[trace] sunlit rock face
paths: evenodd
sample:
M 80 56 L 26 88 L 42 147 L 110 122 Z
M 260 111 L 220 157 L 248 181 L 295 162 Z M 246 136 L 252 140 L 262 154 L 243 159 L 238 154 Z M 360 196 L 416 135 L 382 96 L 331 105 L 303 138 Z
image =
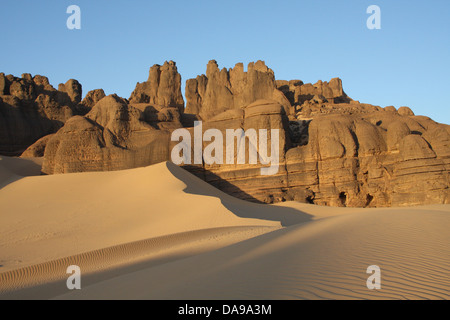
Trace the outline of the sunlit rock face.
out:
M 415 116 L 410 108 L 380 107 L 355 101 L 345 94 L 341 80 L 337 78 L 308 85 L 299 80 L 275 80 L 274 72 L 262 62 L 250 63 L 246 72 L 241 63 L 230 69 L 220 69 L 214 60 L 208 63 L 206 73 L 186 81 L 186 109 L 180 92 L 181 78 L 173 61 L 151 67 L 148 81 L 137 85 L 128 101 L 115 95 L 105 96 L 104 91 L 94 90 L 81 101 L 81 88 L 76 81 L 69 81 L 56 90 L 51 87 L 45 77 L 24 75 L 20 79 L 9 76 L 0 75 L 0 87 L 2 110 L 0 121 L 10 119 L 20 133 L 13 139 L 11 125 L 1 127 L 3 145 L 19 145 L 28 149 L 27 153 L 36 156 L 44 155 L 43 172 L 47 174 L 60 173 L 127 169 L 171 160 L 171 151 L 178 141 L 171 141 L 173 130 L 186 129 L 193 137 L 195 121 L 202 121 L 201 137 L 209 129 L 217 129 L 225 138 L 227 129 L 267 130 L 269 147 L 272 129 L 277 129 L 279 134 L 277 171 L 269 175 L 261 174 L 262 163 L 252 164 L 248 162 L 250 142 L 247 138 L 245 148 L 246 162 L 199 163 L 184 164 L 185 168 L 223 191 L 239 198 L 257 202 L 271 203 L 292 200 L 329 206 L 376 207 L 450 203 L 450 126 L 438 123 L 424 116 Z M 25 128 L 31 121 L 40 131 L 27 141 L 24 137 L 37 130 Z M 46 128 L 46 122 L 59 121 L 57 127 Z M 212 141 L 201 141 L 203 151 Z M 47 120 L 36 126 L 38 115 Z M 191 141 L 192 153 L 195 144 Z M 224 139 L 223 150 L 227 147 Z

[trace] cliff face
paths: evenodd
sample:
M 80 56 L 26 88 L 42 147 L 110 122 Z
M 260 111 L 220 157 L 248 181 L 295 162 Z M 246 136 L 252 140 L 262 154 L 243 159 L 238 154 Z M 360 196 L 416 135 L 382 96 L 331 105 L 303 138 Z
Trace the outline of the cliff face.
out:
M 75 116 L 69 119 L 63 127 L 47 141 L 47 145 L 45 149 L 42 172 L 48 174 L 93 171 L 104 171 L 125 169 L 144 166 L 168 160 L 170 156 L 171 143 L 169 130 L 165 129 L 164 123 L 173 128 L 181 127 L 179 112 L 177 108 L 162 108 L 158 110 L 156 106 L 143 104 L 131 105 L 125 100 L 114 94 L 101 99 L 86 116 Z
M 189 169 L 210 183 L 239 198 L 270 203 L 289 200 L 336 206 L 378 207 L 450 202 L 450 157 L 449 126 L 437 123 L 426 117 L 416 117 L 408 107 L 401 107 L 398 111 L 393 107 L 382 108 L 353 100 L 345 94 L 341 80 L 336 78 L 307 85 L 300 80 L 274 80 L 273 72 L 260 62 L 256 68 L 250 63 L 247 74 L 243 73 L 242 66 L 238 64 L 234 69 L 218 71 L 217 64 L 213 61 L 208 64 L 207 74 L 187 81 L 186 92 L 188 106 L 187 112 L 197 113 L 213 127 L 235 127 L 236 123 L 230 124 L 226 110 L 237 109 L 260 98 L 278 101 L 286 112 L 277 114 L 289 125 L 286 134 L 285 153 L 280 153 L 280 166 L 278 174 L 271 176 L 263 176 L 253 167 L 223 165 Z M 284 95 L 283 100 L 273 96 L 273 86 Z M 260 74 L 250 77 L 259 81 L 247 80 L 255 70 Z M 263 114 L 257 117 L 264 123 Z M 208 94 L 210 86 L 214 95 Z M 211 119 L 211 115 L 223 113 Z M 248 88 L 258 87 L 259 91 Z M 239 82 L 235 79 L 246 79 Z M 238 98 L 244 93 L 244 98 Z
M 4 85 L 2 99 L 17 99 L 18 104 L 31 100 L 33 106 L 46 97 L 65 96 L 64 105 L 70 110 L 64 118 L 55 112 L 53 118 L 46 116 L 47 121 L 56 118 L 65 124 L 54 134 L 39 140 L 27 150 L 28 154 L 39 155 L 44 153 L 43 173 L 59 173 L 126 169 L 171 160 L 171 152 L 178 141 L 171 141 L 172 132 L 176 129 L 185 128 L 191 136 L 191 153 L 194 153 L 194 120 L 202 120 L 202 134 L 209 129 L 216 129 L 226 138 L 227 130 L 267 129 L 270 149 L 271 129 L 279 129 L 277 173 L 263 176 L 261 169 L 269 166 L 259 163 L 249 164 L 251 141 L 246 139 L 245 150 L 246 164 L 237 164 L 238 148 L 234 146 L 234 160 L 227 164 L 225 153 L 221 164 L 196 164 L 184 165 L 188 170 L 227 193 L 246 200 L 270 203 L 291 200 L 332 206 L 375 207 L 450 203 L 450 126 L 438 123 L 424 116 L 416 116 L 409 108 L 379 107 L 354 101 L 344 93 L 341 79 L 336 78 L 329 81 L 306 84 L 299 80 L 275 80 L 274 73 L 261 62 L 251 63 L 245 73 L 242 64 L 238 64 L 232 69 L 219 69 L 215 61 L 209 61 L 206 74 L 186 81 L 186 94 L 187 106 L 184 112 L 180 88 L 181 78 L 173 61 L 151 67 L 148 81 L 137 85 L 128 101 L 115 95 L 104 97 L 103 91 L 93 91 L 81 102 L 81 89 L 75 81 L 68 82 L 57 91 L 47 86 L 47 91 L 57 93 L 36 95 L 37 82 L 46 86 L 48 81 L 22 77 L 22 89 L 11 90 L 11 79 Z M 23 122 L 29 121 L 29 114 L 16 116 Z M 211 141 L 203 141 L 202 150 L 210 145 Z M 224 151 L 228 148 L 225 138 L 221 143 Z M 5 145 L 14 141 L 4 135 Z
M 186 85 L 186 100 L 187 98 L 186 113 L 198 114 L 202 120 L 208 120 L 215 116 L 227 110 L 240 109 L 259 99 L 266 99 L 278 102 L 283 106 L 286 114 L 290 114 L 291 105 L 282 92 L 277 89 L 275 81 L 274 72 L 266 66 L 262 60 L 255 63 L 249 63 L 248 70 L 244 72 L 243 64 L 239 63 L 233 68 L 228 70 L 224 68 L 220 71 L 216 60 L 210 60 L 207 66 L 206 75 L 202 75 L 198 76 L 194 79 L 187 80 Z
M 449 127 L 435 122 L 425 117 L 405 117 L 388 111 L 381 111 L 365 114 L 346 115 L 332 114 L 318 116 L 306 124 L 308 135 L 302 145 L 286 150 L 284 167 L 279 171 L 279 176 L 265 177 L 233 173 L 225 169 L 216 169 L 214 175 L 228 181 L 224 189 L 238 197 L 258 200 L 265 202 L 276 202 L 288 200 L 335 206 L 368 207 L 399 206 L 450 202 L 450 193 L 448 188 L 450 181 L 450 144 Z M 211 179 L 213 183 L 220 183 L 220 179 Z
M 149 103 L 167 107 L 171 107 L 178 108 L 181 114 L 184 109 L 184 101 L 181 92 L 181 76 L 177 70 L 176 63 L 172 61 L 166 62 L 161 66 L 157 65 L 152 66 L 149 71 L 149 76 L 147 81 L 142 83 L 137 83 L 135 90 L 132 93 L 129 99 L 130 103 Z
M 0 154 L 13 155 L 20 154 L 33 143 L 44 136 L 58 131 L 68 119 L 75 115 L 85 113 L 100 99 L 104 96 L 103 90 L 97 90 L 97 96 L 89 102 L 81 101 L 82 89 L 81 84 L 76 80 L 71 79 L 64 84 L 60 84 L 57 91 L 50 83 L 47 77 L 37 75 L 33 77 L 29 74 L 23 74 L 20 78 L 0 73 Z M 87 98 L 91 95 L 88 93 Z
M 188 167 L 191 171 L 222 190 L 237 197 L 249 200 L 269 203 L 292 200 L 323 205 L 359 207 L 374 207 L 397 206 L 442 203 L 450 203 L 450 126 L 439 124 L 426 117 L 414 116 L 404 116 L 392 111 L 379 110 L 370 112 L 370 108 L 361 108 L 362 113 L 347 114 L 333 113 L 325 113 L 308 120 L 289 121 L 284 112 L 276 111 L 277 104 L 273 102 L 270 112 L 262 111 L 267 102 L 257 101 L 253 105 L 258 111 L 249 118 L 245 109 L 242 118 L 232 117 L 230 113 L 225 113 L 209 121 L 207 127 L 220 128 L 224 133 L 226 128 L 279 128 L 284 151 L 280 150 L 280 166 L 277 174 L 263 177 L 256 166 L 244 165 L 220 165 L 197 167 Z M 304 134 L 294 136 L 292 127 Z M 288 129 L 283 123 L 291 123 Z M 283 109 L 278 104 L 278 111 Z
M 329 82 L 325 81 L 319 81 L 313 85 L 309 83 L 305 84 L 300 80 L 292 80 L 288 81 L 282 80 L 277 80 L 276 83 L 277 88 L 287 97 L 292 105 L 300 105 L 307 101 L 311 100 L 315 97 L 321 97 L 330 102 L 337 103 L 348 102 L 352 100 L 344 93 L 341 79 L 337 78 L 332 78 Z

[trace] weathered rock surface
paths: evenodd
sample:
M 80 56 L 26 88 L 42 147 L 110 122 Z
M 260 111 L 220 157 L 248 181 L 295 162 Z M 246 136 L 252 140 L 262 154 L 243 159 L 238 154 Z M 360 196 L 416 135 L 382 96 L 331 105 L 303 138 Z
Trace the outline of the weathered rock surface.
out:
M 9 75 L 5 76 L 2 72 L 0 75 L 0 154 L 11 155 L 19 155 L 28 147 L 42 137 L 55 132 L 71 117 L 82 112 L 78 105 L 81 95 L 81 85 L 75 80 L 70 80 L 65 84 L 59 86 L 62 91 L 58 91 L 50 85 L 47 77 L 37 75 L 33 77 L 29 74 L 24 74 L 19 78 Z
M 170 158 L 170 131 L 156 128 L 149 123 L 145 121 L 145 112 L 128 104 L 126 100 L 114 95 L 110 95 L 97 102 L 90 112 L 84 116 L 75 116 L 69 119 L 63 127 L 53 136 L 48 141 L 45 150 L 42 172 L 47 174 L 76 172 L 117 170 L 144 166 L 164 161 Z M 172 108 L 174 113 L 178 113 L 178 109 Z M 168 108 L 161 108 L 163 113 Z
M 300 105 L 307 101 L 312 99 L 315 97 L 322 97 L 323 100 L 332 103 L 341 103 L 345 102 L 348 103 L 352 100 L 344 93 L 341 79 L 337 78 L 333 78 L 328 82 L 324 82 L 320 80 L 314 84 L 309 83 L 305 84 L 299 80 L 293 80 L 289 81 L 281 80 L 277 80 L 276 83 L 277 88 L 284 93 L 292 105 Z
M 54 134 L 50 134 L 41 138 L 29 147 L 22 153 L 21 157 L 27 157 L 25 158 L 32 157 L 43 157 L 44 155 L 45 149 L 47 144 L 50 139 Z
M 403 106 L 398 109 L 398 113 L 401 115 L 408 116 L 412 116 L 416 115 L 414 113 L 409 107 Z
M 224 68 L 220 70 L 216 61 L 211 59 L 207 66 L 206 75 L 201 75 L 194 79 L 187 80 L 186 85 L 186 113 L 197 114 L 204 120 L 208 120 L 224 111 L 243 108 L 259 99 L 266 99 L 278 102 L 282 105 L 287 115 L 291 112 L 291 104 L 284 94 L 276 88 L 274 72 L 266 66 L 262 60 L 255 63 L 249 63 L 246 73 L 242 63 L 236 64 L 234 68 L 228 70 Z
M 66 93 L 68 97 L 73 104 L 77 104 L 81 102 L 82 92 L 82 87 L 80 83 L 76 80 L 74 79 L 70 79 L 64 84 L 59 84 L 58 89 L 61 93 Z
M 346 95 L 340 79 L 335 78 L 327 82 L 319 81 L 315 84 L 305 84 L 300 80 L 275 80 L 277 91 L 282 93 L 292 106 L 286 145 L 286 156 L 279 159 L 286 164 L 281 166 L 278 174 L 270 177 L 260 175 L 257 169 L 240 165 L 236 167 L 222 165 L 213 167 L 204 166 L 205 180 L 238 197 L 254 201 L 273 202 L 292 200 L 335 206 L 394 206 L 431 203 L 450 203 L 449 150 L 448 126 L 437 123 L 426 117 L 415 117 L 413 111 L 407 107 L 396 108 L 392 106 L 384 108 L 355 101 Z M 215 61 L 210 61 L 206 74 L 186 81 L 187 112 L 199 114 L 210 126 L 217 126 L 217 113 L 230 129 L 236 126 L 225 117 L 232 114 L 223 111 L 237 109 L 235 101 L 249 101 L 237 98 L 239 94 L 238 85 L 232 85 L 233 71 L 242 74 L 242 64 L 229 71 L 225 69 L 219 70 Z M 263 71 L 257 78 L 267 80 L 256 84 L 258 94 L 267 99 L 271 86 L 270 73 L 260 64 L 258 70 Z M 198 167 L 190 170 L 198 174 Z M 245 88 L 245 92 L 256 92 Z
M 428 119 L 388 114 L 379 111 L 362 115 L 324 115 L 314 118 L 309 125 L 309 143 L 305 145 L 288 150 L 286 162 L 289 188 L 286 199 L 290 199 L 289 195 L 298 191 L 303 195 L 306 189 L 311 193 L 302 200 L 322 205 L 372 207 L 413 205 L 432 203 L 450 203 L 449 178 L 450 160 L 449 155 L 448 132 L 444 129 L 445 125 L 438 124 Z M 441 128 L 442 135 L 437 137 L 433 131 L 437 127 Z M 434 140 L 435 150 L 430 144 Z M 429 141 L 425 140 L 429 136 Z
M 4 73 L 0 73 L 0 95 L 5 95 L 7 90 L 7 80 Z
M 268 202 L 273 201 L 273 197 L 280 195 L 286 186 L 285 153 L 290 144 L 288 132 L 289 128 L 288 118 L 282 105 L 275 101 L 265 100 L 258 100 L 244 108 L 228 110 L 203 123 L 203 133 L 209 129 L 217 129 L 221 131 L 223 138 L 223 164 L 204 164 L 200 166 L 185 166 L 188 170 L 225 192 L 243 199 L 254 201 L 261 200 Z M 279 129 L 279 137 L 278 160 L 270 164 L 278 167 L 274 174 L 262 176 L 261 169 L 268 168 L 269 164 L 262 164 L 259 156 L 254 164 L 250 164 L 250 145 L 260 152 L 259 141 L 262 137 L 259 131 L 261 129 L 267 129 L 267 155 L 272 154 L 271 143 L 271 129 Z M 238 151 L 237 140 L 227 141 L 227 131 L 231 129 L 236 130 L 241 129 L 247 134 L 253 128 L 256 132 L 256 140 L 245 138 L 245 163 L 238 163 Z M 233 146 L 233 160 L 231 164 L 227 164 L 226 157 L 227 144 Z M 203 150 L 209 145 L 210 141 L 204 141 Z
M 286 154 L 280 153 L 280 168 L 276 175 L 262 176 L 255 166 L 204 166 L 204 170 L 188 168 L 193 172 L 206 180 L 226 192 L 240 198 L 269 203 L 290 200 L 334 206 L 369 207 L 400 206 L 439 203 L 450 203 L 450 156 L 450 139 L 446 126 L 425 118 L 394 115 L 381 111 L 359 115 L 350 115 L 328 114 L 318 116 L 306 123 L 308 135 L 306 144 L 292 148 L 288 147 L 289 135 L 286 139 Z M 207 126 L 220 127 L 217 123 L 210 121 Z M 260 114 L 258 122 L 265 123 Z M 234 127 L 229 121 L 225 127 Z
M 103 90 L 104 89 L 97 89 L 89 91 L 81 102 L 81 104 L 86 110 L 90 111 L 95 104 L 99 101 L 106 96 Z
M 172 61 L 166 62 L 161 66 L 156 64 L 150 68 L 148 80 L 142 83 L 137 83 L 135 90 L 132 93 L 129 99 L 130 103 L 149 103 L 167 107 L 179 108 L 178 109 L 181 114 L 184 109 L 184 100 L 181 91 L 181 76 L 177 70 L 176 63 Z
M 251 146 L 256 144 L 254 140 L 245 139 L 245 164 L 237 163 L 238 149 L 234 144 L 233 161 L 227 162 L 225 151 L 221 163 L 209 164 L 204 158 L 201 164 L 184 165 L 187 169 L 218 188 L 234 196 L 252 201 L 271 203 L 290 200 L 333 206 L 376 207 L 450 203 L 450 126 L 438 123 L 424 116 L 416 116 L 409 107 L 380 107 L 353 100 L 346 95 L 340 79 L 335 78 L 327 82 L 320 81 L 315 84 L 305 84 L 300 80 L 276 81 L 273 71 L 262 62 L 251 63 L 245 73 L 241 63 L 232 68 L 219 70 L 216 61 L 209 61 L 206 74 L 186 81 L 186 110 L 184 114 L 180 87 L 181 79 L 173 62 L 151 67 L 148 81 L 137 85 L 128 101 L 115 95 L 104 97 L 104 91 L 92 91 L 80 102 L 81 90 L 74 81 L 69 81 L 56 92 L 45 77 L 23 75 L 20 79 L 0 74 L 1 111 L 0 124 L 6 115 L 19 131 L 28 132 L 25 124 L 35 121 L 30 110 L 50 121 L 64 121 L 65 125 L 54 134 L 37 142 L 24 153 L 39 156 L 45 148 L 43 172 L 48 174 L 59 173 L 126 169 L 170 160 L 173 146 L 178 143 L 170 141 L 173 130 L 185 127 L 194 136 L 194 120 L 202 120 L 202 135 L 209 129 L 218 129 L 223 138 L 223 150 L 227 150 L 227 129 L 250 131 L 265 128 L 271 141 L 271 129 L 279 129 L 278 171 L 271 175 L 261 175 L 261 169 L 269 166 L 258 161 L 254 164 L 249 164 Z M 5 135 L 4 144 L 11 144 L 17 138 Z M 202 150 L 211 147 L 211 141 L 203 141 Z M 84 108 L 89 112 L 83 116 L 75 114 Z

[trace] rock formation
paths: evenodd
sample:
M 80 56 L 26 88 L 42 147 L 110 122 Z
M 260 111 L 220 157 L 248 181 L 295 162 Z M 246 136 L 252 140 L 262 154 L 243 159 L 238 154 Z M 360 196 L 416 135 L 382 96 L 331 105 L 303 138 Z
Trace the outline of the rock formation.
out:
M 87 111 L 86 113 L 91 110 L 94 105 L 99 101 L 106 96 L 103 90 L 104 89 L 96 89 L 88 92 L 85 97 L 81 102 L 80 105 Z
M 300 80 L 293 80 L 289 81 L 281 80 L 277 80 L 276 83 L 277 88 L 284 93 L 292 105 L 300 105 L 307 101 L 317 97 L 323 101 L 326 101 L 332 103 L 341 103 L 346 102 L 348 103 L 352 100 L 344 93 L 341 79 L 337 78 L 333 78 L 328 82 L 324 82 L 320 80 L 314 84 L 309 83 L 305 84 Z
M 412 205 L 430 203 L 450 203 L 449 181 L 450 159 L 447 155 L 450 148 L 448 130 L 444 126 L 426 118 L 418 117 L 405 117 L 382 111 L 358 115 L 324 115 L 314 118 L 309 125 L 309 140 L 308 144 L 290 149 L 287 153 L 288 189 L 286 193 L 286 200 L 290 200 L 292 196 L 298 200 L 324 205 L 341 206 L 374 207 Z M 442 134 L 436 136 L 436 129 Z M 306 189 L 309 193 L 305 194 Z
M 38 140 L 24 151 L 21 156 L 25 158 L 30 157 L 43 157 L 44 155 L 45 149 L 48 142 L 53 135 L 54 137 L 54 133 L 50 134 L 43 137 Z
M 292 134 L 283 124 L 288 120 L 282 112 L 272 109 L 278 125 L 272 126 L 267 123 L 267 112 L 257 112 L 253 117 L 258 123 L 248 122 L 246 108 L 242 119 L 228 112 L 214 118 L 207 122 L 207 127 L 220 128 L 234 128 L 243 120 L 244 128 L 252 127 L 279 128 L 286 134 L 286 139 L 282 139 L 286 152 L 280 152 L 280 168 L 276 175 L 262 177 L 256 166 L 244 165 L 233 166 L 227 165 L 202 166 L 204 168 L 187 167 L 191 171 L 222 190 L 242 199 L 269 203 L 290 200 L 333 206 L 374 207 L 413 205 L 437 203 L 450 203 L 450 156 L 450 142 L 449 127 L 435 122 L 425 117 L 403 116 L 382 110 L 357 114 L 325 114 L 316 116 L 310 121 L 298 120 L 299 126 L 305 127 L 306 135 L 305 140 L 293 147 L 289 148 Z M 260 110 L 267 102 L 260 101 L 253 104 Z
M 291 146 L 289 135 L 289 123 L 288 118 L 282 105 L 277 102 L 269 100 L 257 100 L 241 110 L 238 109 L 226 111 L 214 117 L 203 125 L 203 131 L 212 128 L 221 130 L 225 138 L 227 129 L 242 129 L 246 132 L 251 129 L 258 131 L 261 129 L 267 129 L 268 135 L 267 139 L 270 143 L 271 138 L 269 133 L 271 129 L 279 129 L 279 162 L 274 164 L 278 165 L 278 172 L 274 174 L 262 176 L 260 168 L 269 166 L 261 164 L 258 159 L 257 164 L 249 164 L 249 157 L 250 139 L 245 139 L 246 147 L 246 164 L 238 164 L 237 159 L 238 148 L 236 142 L 234 146 L 234 164 L 212 165 L 204 164 L 202 168 L 188 167 L 188 170 L 199 176 L 208 182 L 227 193 L 246 200 L 255 201 L 274 202 L 273 198 L 281 194 L 287 184 L 285 165 L 285 158 L 286 150 Z M 270 144 L 268 142 L 268 152 L 272 152 Z M 208 146 L 209 142 L 204 142 L 204 147 Z M 259 135 L 257 139 L 263 139 Z
M 83 110 L 79 108 L 78 104 L 81 98 L 81 85 L 75 80 L 70 80 L 63 84 L 59 85 L 60 90 L 57 90 L 50 85 L 47 77 L 37 75 L 33 77 L 29 74 L 24 74 L 19 78 L 13 76 L 0 73 L 0 154 L 11 155 L 18 155 L 33 143 L 43 136 L 56 132 L 69 118 L 76 114 L 83 113 Z
M 167 121 L 166 114 L 178 113 L 178 108 L 164 108 L 160 111 L 155 111 L 156 120 L 147 122 L 146 107 L 143 111 L 128 104 L 126 100 L 114 95 L 110 95 L 97 102 L 90 112 L 84 116 L 75 116 L 69 119 L 63 127 L 48 140 L 45 150 L 42 172 L 48 174 L 93 171 L 117 170 L 144 166 L 164 161 L 170 158 L 170 131 L 156 128 L 150 124 Z M 159 113 L 165 114 L 159 117 L 163 120 L 158 120 Z M 179 114 L 171 118 L 175 119 L 179 118 Z
M 148 80 L 142 83 L 137 83 L 135 90 L 132 93 L 129 99 L 130 103 L 149 103 L 167 107 L 171 107 L 178 108 L 179 112 L 182 113 L 184 109 L 184 100 L 181 91 L 181 76 L 177 70 L 176 63 L 172 61 L 166 62 L 161 66 L 156 64 L 150 68 Z
M 246 164 L 236 164 L 238 149 L 234 146 L 234 162 L 189 164 L 185 168 L 220 189 L 234 196 L 252 201 L 269 203 L 292 200 L 323 205 L 359 207 L 376 207 L 450 203 L 450 126 L 438 123 L 424 116 L 415 116 L 411 108 L 389 106 L 384 108 L 356 101 L 345 95 L 340 78 L 314 84 L 305 84 L 300 80 L 276 80 L 273 71 L 262 62 L 250 63 L 245 73 L 241 63 L 229 70 L 218 68 L 216 61 L 209 61 L 206 74 L 186 81 L 186 96 L 187 104 L 185 112 L 180 87 L 181 78 L 174 62 L 167 62 L 162 66 L 156 65 L 151 68 L 148 81 L 137 85 L 128 101 L 115 95 L 105 96 L 102 90 L 91 91 L 81 101 L 81 88 L 76 81 L 69 81 L 56 90 L 48 84 L 48 78 L 24 74 L 21 79 L 0 74 L 0 146 L 29 147 L 23 156 L 44 156 L 43 172 L 47 174 L 89 171 L 116 170 L 148 165 L 171 159 L 171 151 L 177 142 L 170 141 L 173 130 L 185 127 L 192 135 L 194 120 L 202 120 L 202 133 L 209 129 L 218 129 L 225 138 L 227 129 L 241 130 L 279 129 L 278 172 L 272 175 L 260 175 L 264 164 L 248 164 L 251 140 L 247 138 L 245 146 Z M 42 125 L 54 121 L 66 124 L 54 134 L 55 128 Z M 38 135 L 29 128 L 42 128 Z M 202 149 L 211 143 L 203 141 Z M 224 139 L 222 149 L 228 148 Z
M 82 86 L 77 80 L 71 79 L 64 84 L 59 84 L 58 89 L 61 93 L 66 93 L 71 102 L 76 105 L 77 104 L 81 102 L 82 92 Z
M 208 120 L 224 111 L 243 108 L 253 102 L 260 99 L 266 99 L 278 102 L 282 105 L 287 115 L 291 113 L 291 104 L 281 91 L 276 88 L 274 72 L 266 66 L 262 60 L 255 63 L 249 63 L 246 73 L 242 63 L 236 64 L 234 68 L 228 70 L 224 68 L 220 70 L 216 61 L 211 59 L 207 66 L 206 75 L 201 75 L 194 79 L 187 80 L 186 85 L 186 113 L 197 114 L 204 120 Z

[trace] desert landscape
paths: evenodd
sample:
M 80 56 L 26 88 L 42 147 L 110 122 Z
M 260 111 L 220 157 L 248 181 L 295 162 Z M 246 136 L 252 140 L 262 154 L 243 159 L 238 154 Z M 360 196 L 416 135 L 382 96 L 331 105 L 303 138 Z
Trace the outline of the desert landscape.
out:
M 448 54 L 447 3 L 425 4 L 381 1 L 368 6 L 358 1 L 285 1 L 281 4 L 245 1 L 209 2 L 147 1 L 103 3 L 79 0 L 77 4 L 47 6 L 34 2 L 24 6 L 11 2 L 0 13 L 7 48 L 0 53 L 0 300 L 220 300 L 445 300 L 450 299 L 450 128 L 446 94 L 448 90 Z M 27 51 L 18 39 L 27 39 Z M 31 29 L 40 37 L 29 37 Z
M 450 260 L 449 205 L 432 205 L 404 208 L 335 208 L 292 202 L 273 205 L 252 203 L 229 196 L 179 167 L 167 162 L 141 168 L 110 172 L 80 173 L 45 176 L 19 176 L 39 173 L 36 160 L 2 157 L 0 164 L 3 187 L 0 192 L 0 203 L 3 213 L 0 218 L 2 259 L 0 297 L 6 299 L 448 299 Z M 66 267 L 74 264 L 80 266 L 82 273 L 82 290 L 69 291 L 66 286 Z M 366 267 L 375 264 L 382 269 L 382 290 L 368 290 L 366 286 Z
M 105 96 L 102 89 L 91 91 L 81 100 L 81 83 L 72 79 L 55 90 L 45 77 L 25 74 L 20 78 L 2 75 L 3 82 L 1 111 L 3 156 L 0 161 L 0 249 L 0 298 L 5 299 L 448 299 L 450 282 L 450 207 L 449 203 L 450 127 L 422 116 L 415 116 L 409 108 L 379 107 L 354 101 L 344 93 L 340 79 L 308 85 L 298 80 L 287 81 L 275 80 L 273 71 L 261 61 L 250 65 L 245 73 L 240 63 L 230 70 L 219 71 L 216 61 L 210 61 L 205 75 L 186 81 L 186 111 L 180 87 L 181 78 L 173 61 L 151 67 L 148 81 L 138 84 L 128 100 L 115 95 Z M 177 166 L 170 161 L 170 150 L 177 143 L 169 138 L 175 129 L 195 130 L 193 122 L 203 121 L 202 134 L 208 129 L 266 128 L 280 130 L 279 167 L 275 175 L 262 176 L 259 170 L 264 164 L 206 164 Z M 82 290 L 69 291 L 66 286 L 67 266 L 78 265 L 82 271 Z M 382 290 L 368 290 L 366 268 L 376 264 L 382 271 Z M 251 145 L 246 143 L 247 157 Z

